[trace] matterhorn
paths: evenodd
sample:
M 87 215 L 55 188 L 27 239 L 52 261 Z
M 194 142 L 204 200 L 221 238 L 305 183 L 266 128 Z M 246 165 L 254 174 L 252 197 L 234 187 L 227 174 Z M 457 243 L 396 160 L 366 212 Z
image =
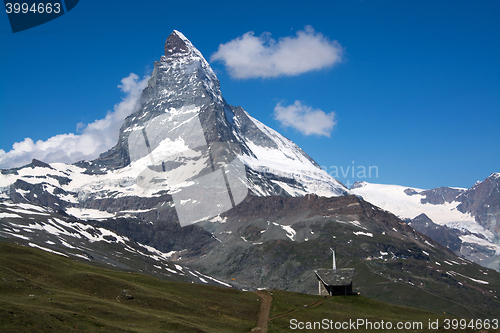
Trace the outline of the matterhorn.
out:
M 229 105 L 221 95 L 220 84 L 209 64 L 202 55 L 182 33 L 174 30 L 167 39 L 164 48 L 165 54 L 156 62 L 147 86 L 142 93 L 138 110 L 126 118 L 120 130 L 118 144 L 93 161 L 82 161 L 70 166 L 56 163 L 50 165 L 53 175 L 58 181 L 47 184 L 44 195 L 39 195 L 35 203 L 63 210 L 78 217 L 105 217 L 120 216 L 124 210 L 129 215 L 142 215 L 146 212 L 156 211 L 156 219 L 164 218 L 160 208 L 165 206 L 174 207 L 180 224 L 187 225 L 211 218 L 234 207 L 248 196 L 303 196 L 309 194 L 329 197 L 347 194 L 348 190 L 319 167 L 317 163 L 291 141 L 252 117 L 243 108 Z M 15 172 L 10 172 L 10 186 L 3 190 L 4 196 L 15 198 L 21 194 L 15 189 L 19 185 L 33 187 L 47 182 L 41 179 L 27 181 L 22 177 L 12 177 Z M 36 162 L 39 168 L 43 163 Z M 147 214 L 150 219 L 153 214 Z

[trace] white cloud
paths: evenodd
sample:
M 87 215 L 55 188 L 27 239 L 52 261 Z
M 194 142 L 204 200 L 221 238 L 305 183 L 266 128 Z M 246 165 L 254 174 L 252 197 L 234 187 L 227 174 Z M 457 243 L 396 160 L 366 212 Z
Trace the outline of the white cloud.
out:
M 291 127 L 306 135 L 317 135 L 330 137 L 330 134 L 336 124 L 335 116 L 335 112 L 326 113 L 319 109 L 314 109 L 301 103 L 300 101 L 296 100 L 293 104 L 285 107 L 278 103 L 274 109 L 274 118 L 286 127 Z
M 56 162 L 72 163 L 82 160 L 91 160 L 97 158 L 99 154 L 111 148 L 118 142 L 119 130 L 125 118 L 133 112 L 139 107 L 138 103 L 142 90 L 146 87 L 148 78 L 146 77 L 140 80 L 136 74 L 132 73 L 130 75 L 122 79 L 119 87 L 126 95 L 122 101 L 114 106 L 114 110 L 108 113 L 105 118 L 97 120 L 87 125 L 80 123 L 76 125 L 77 131 L 83 132 L 78 135 L 73 133 L 56 135 L 44 141 L 40 140 L 35 143 L 31 138 L 26 138 L 21 142 L 14 143 L 12 150 L 6 152 L 0 149 L 0 168 L 6 168 L 20 166 L 30 163 L 33 158 L 49 163 Z
M 244 35 L 219 46 L 218 51 L 211 56 L 211 61 L 222 61 L 232 77 L 242 79 L 263 77 L 292 76 L 311 71 L 329 67 L 340 62 L 343 54 L 343 47 L 336 41 L 332 41 L 316 31 L 310 26 L 306 26 L 304 30 L 298 31 L 295 37 L 288 37 L 282 38 L 277 42 L 270 37 L 270 33 L 264 33 L 259 37 L 255 37 L 253 32 L 248 32 Z

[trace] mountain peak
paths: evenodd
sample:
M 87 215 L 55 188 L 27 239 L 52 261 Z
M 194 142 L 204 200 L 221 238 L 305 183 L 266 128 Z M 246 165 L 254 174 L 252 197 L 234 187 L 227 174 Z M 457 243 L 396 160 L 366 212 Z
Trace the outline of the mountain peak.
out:
M 164 50 L 167 57 L 178 54 L 189 54 L 194 46 L 191 43 L 183 34 L 176 30 L 174 30 L 168 37 L 165 43 Z
M 116 169 L 129 166 L 140 185 L 140 191 L 155 193 L 160 190 L 159 182 L 160 176 L 149 177 L 142 173 L 152 171 L 165 174 L 162 190 L 179 193 L 180 184 L 188 183 L 184 181 L 173 184 L 176 175 L 189 175 L 194 179 L 201 179 L 205 176 L 217 177 L 223 163 L 234 163 L 237 174 L 234 178 L 232 171 L 227 174 L 237 182 L 243 181 L 247 184 L 241 192 L 246 195 L 248 190 L 257 195 L 299 196 L 309 194 L 328 196 L 346 195 L 348 191 L 314 162 L 300 147 L 252 117 L 242 108 L 228 105 L 222 96 L 218 79 L 203 55 L 181 32 L 174 30 L 168 37 L 164 45 L 165 54 L 156 62 L 147 86 L 142 92 L 139 109 L 126 118 L 120 132 L 118 143 L 114 148 L 103 154 L 89 166 L 93 174 L 107 168 Z M 236 203 L 238 191 L 231 189 L 232 200 Z M 224 179 L 223 194 L 229 199 Z M 190 199 L 204 191 L 195 191 Z M 188 207 L 187 199 L 181 199 L 187 203 L 177 206 Z M 191 201 L 202 203 L 201 199 Z
M 367 182 L 363 181 L 357 181 L 351 186 L 350 190 L 351 190 L 364 187 L 367 185 Z

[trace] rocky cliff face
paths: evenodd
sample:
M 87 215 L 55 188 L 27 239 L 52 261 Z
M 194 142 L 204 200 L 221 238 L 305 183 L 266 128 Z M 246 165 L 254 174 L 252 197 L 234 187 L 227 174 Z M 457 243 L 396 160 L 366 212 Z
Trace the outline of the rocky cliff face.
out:
M 461 202 L 457 207 L 458 210 L 464 213 L 469 213 L 476 217 L 476 221 L 488 230 L 494 233 L 500 240 L 500 173 L 494 173 L 481 182 L 478 182 L 472 187 L 457 197 L 457 201 Z
M 408 221 L 409 225 L 421 233 L 426 235 L 443 246 L 449 249 L 455 253 L 459 253 L 461 248 L 462 242 L 459 236 L 464 233 L 456 229 L 452 229 L 445 226 L 441 226 L 435 223 L 426 215 L 423 213 L 413 219 Z
M 126 118 L 121 130 L 118 144 L 108 152 L 104 153 L 94 162 L 100 165 L 115 168 L 121 168 L 131 164 L 128 143 L 128 137 L 135 129 L 143 127 L 147 122 L 164 113 L 190 106 L 199 108 L 198 114 L 208 142 L 212 142 L 216 140 L 235 140 L 226 126 L 220 126 L 224 121 L 224 109 L 229 107 L 222 97 L 220 91 L 220 83 L 208 63 L 197 49 L 179 31 L 174 31 L 166 40 L 164 49 L 165 53 L 160 60 L 154 63 L 154 69 L 148 82 L 148 86 L 143 91 L 140 101 L 141 106 L 138 111 Z
M 437 188 L 420 192 L 419 194 L 426 197 L 421 199 L 421 203 L 423 204 L 430 203 L 428 204 L 438 205 L 446 203 L 450 203 L 456 200 L 458 196 L 459 196 L 466 190 L 447 187 L 440 187 Z
M 418 194 L 426 196 L 421 199 L 422 204 L 429 203 L 433 205 L 438 205 L 455 202 L 459 203 L 455 209 L 465 214 L 469 214 L 474 217 L 476 222 L 486 230 L 491 232 L 500 243 L 500 173 L 493 173 L 483 181 L 479 181 L 468 189 L 461 189 L 446 187 L 442 187 L 430 190 L 423 191 Z

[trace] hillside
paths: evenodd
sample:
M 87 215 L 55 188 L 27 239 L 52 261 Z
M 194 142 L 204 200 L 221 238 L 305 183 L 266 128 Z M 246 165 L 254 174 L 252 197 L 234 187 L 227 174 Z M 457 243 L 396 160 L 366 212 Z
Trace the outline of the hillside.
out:
M 7 241 L 39 248 L 81 261 L 149 275 L 171 281 L 202 283 L 219 286 L 233 286 L 240 290 L 277 289 L 312 294 L 317 294 L 317 282 L 313 272 L 317 268 L 331 268 L 331 246 L 336 250 L 338 268 L 356 268 L 353 284 L 354 290 L 373 299 L 398 305 L 410 306 L 437 313 L 444 312 L 465 318 L 490 318 L 499 312 L 500 273 L 459 257 L 446 248 L 412 228 L 392 214 L 354 196 L 323 198 L 311 195 L 302 198 L 264 197 L 250 196 L 237 207 L 211 220 L 181 228 L 173 221 L 157 221 L 153 223 L 132 218 L 109 219 L 86 221 L 31 205 L 4 203 L 0 207 L 3 218 L 0 224 L 0 231 Z
M 235 289 L 160 280 L 146 275 L 106 269 L 79 263 L 67 258 L 39 250 L 1 242 L 0 247 L 0 331 L 5 332 L 64 332 L 75 331 L 98 332 L 248 332 L 255 328 L 261 304 L 260 298 L 267 294 L 271 297 L 269 332 L 280 332 L 289 331 L 291 319 L 296 318 L 300 321 L 318 321 L 326 318 L 335 321 L 364 319 L 375 322 L 423 322 L 423 329 L 414 332 L 430 332 L 427 328 L 428 321 L 439 321 L 443 325 L 447 316 L 400 306 L 390 305 L 361 296 L 341 297 L 324 297 L 281 291 L 262 291 L 260 297 L 252 292 L 239 291 Z

